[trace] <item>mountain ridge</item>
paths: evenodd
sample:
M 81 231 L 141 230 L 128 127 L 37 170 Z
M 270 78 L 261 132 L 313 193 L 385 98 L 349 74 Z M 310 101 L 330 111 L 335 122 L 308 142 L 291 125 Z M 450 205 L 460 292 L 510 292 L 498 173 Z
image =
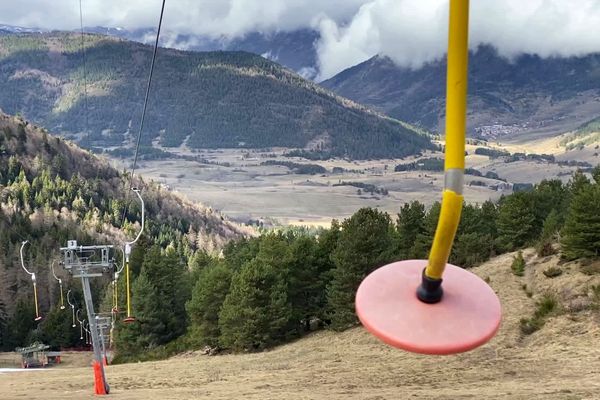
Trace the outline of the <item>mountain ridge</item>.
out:
M 562 58 L 558 57 L 542 58 L 536 55 L 522 54 L 511 61 L 499 55 L 496 49 L 489 45 L 483 45 L 471 52 L 469 64 L 469 103 L 468 130 L 471 135 L 492 140 L 502 137 L 539 132 L 545 132 L 550 135 L 571 130 L 600 114 L 600 53 L 579 57 Z M 443 132 L 443 117 L 445 106 L 445 58 L 427 64 L 417 69 L 398 67 L 391 59 L 381 56 L 377 56 L 345 70 L 321 84 L 337 93 L 372 107 L 393 117 L 438 132 Z
M 433 147 L 427 137 L 417 133 L 408 126 L 341 97 L 260 56 L 244 52 L 215 52 L 197 53 L 161 48 L 158 53 L 143 142 L 147 146 L 157 137 L 164 146 L 179 146 L 185 141 L 188 146 L 209 148 L 226 147 L 282 147 L 303 148 L 317 140 L 319 150 L 335 156 L 362 158 L 409 155 Z M 87 90 L 89 133 L 92 146 L 120 146 L 131 141 L 139 118 L 151 52 L 150 46 L 104 36 L 86 35 L 87 89 L 83 85 L 83 74 L 78 35 L 66 33 L 5 35 L 0 37 L 0 87 L 6 95 L 0 97 L 0 107 L 13 114 L 18 112 L 50 129 L 81 139 L 86 125 L 83 93 Z

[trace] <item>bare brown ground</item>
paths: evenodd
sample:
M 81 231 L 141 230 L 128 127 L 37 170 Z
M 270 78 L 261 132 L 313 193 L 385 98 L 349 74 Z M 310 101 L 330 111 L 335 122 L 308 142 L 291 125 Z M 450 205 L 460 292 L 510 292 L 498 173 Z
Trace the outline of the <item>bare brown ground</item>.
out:
M 581 300 L 589 299 L 588 291 L 592 284 L 600 284 L 600 276 L 583 275 L 578 264 L 562 264 L 563 275 L 551 280 L 541 273 L 549 267 L 557 265 L 557 258 L 537 259 L 531 251 L 526 251 L 527 267 L 525 277 L 516 277 L 510 271 L 511 255 L 503 255 L 474 270 L 477 274 L 490 282 L 502 301 L 504 312 L 503 323 L 497 336 L 485 346 L 464 354 L 440 357 L 411 354 L 385 346 L 359 327 L 340 334 L 321 332 L 303 340 L 259 354 L 204 356 L 194 353 L 178 356 L 165 361 L 111 366 L 107 367 L 107 377 L 112 389 L 109 399 L 330 399 L 600 399 L 600 332 L 598 311 L 584 310 L 550 317 L 543 329 L 525 338 L 519 332 L 519 318 L 532 316 L 536 301 L 545 291 L 551 291 L 559 297 L 564 308 L 571 309 Z M 0 374 L 0 399 L 92 399 L 92 368 L 64 366 L 33 373 Z M 535 294 L 528 299 L 523 284 Z

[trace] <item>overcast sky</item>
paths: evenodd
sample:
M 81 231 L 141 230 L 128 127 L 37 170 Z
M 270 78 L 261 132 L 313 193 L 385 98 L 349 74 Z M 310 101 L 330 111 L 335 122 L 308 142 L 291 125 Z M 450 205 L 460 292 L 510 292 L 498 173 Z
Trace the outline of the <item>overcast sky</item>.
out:
M 448 0 L 167 0 L 164 29 L 171 32 L 236 37 L 251 31 L 269 32 L 279 30 L 287 31 L 305 27 L 316 29 L 321 33 L 321 39 L 316 43 L 321 74 L 320 78 L 327 78 L 376 54 L 387 55 L 400 65 L 415 67 L 440 57 L 446 52 Z M 471 48 L 481 43 L 493 43 L 507 58 L 523 52 L 534 53 L 544 57 L 555 55 L 580 55 L 600 51 L 600 0 L 472 0 L 471 5 Z M 0 23 L 30 27 L 58 29 L 76 29 L 79 25 L 79 0 L 0 0 Z M 162 0 L 83 0 L 84 22 L 86 26 L 102 26 L 132 28 L 156 26 Z

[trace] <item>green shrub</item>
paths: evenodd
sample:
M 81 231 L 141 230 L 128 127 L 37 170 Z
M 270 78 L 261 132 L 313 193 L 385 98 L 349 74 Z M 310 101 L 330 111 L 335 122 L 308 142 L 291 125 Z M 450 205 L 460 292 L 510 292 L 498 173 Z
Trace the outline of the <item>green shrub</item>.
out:
M 558 310 L 558 301 L 554 296 L 549 294 L 545 294 L 542 298 L 537 304 L 538 307 L 534 314 L 534 317 L 539 318 L 543 318 L 549 315 L 554 312 Z
M 523 276 L 524 274 L 525 265 L 525 261 L 523 257 L 522 251 L 519 251 L 515 257 L 514 256 L 513 261 L 511 265 L 511 268 L 513 272 L 516 276 Z
M 525 335 L 529 335 L 535 332 L 540 329 L 543 325 L 544 323 L 543 319 L 537 318 L 522 318 L 520 321 L 520 328 L 521 332 Z
M 540 329 L 544 326 L 546 317 L 558 311 L 559 305 L 556 298 L 549 294 L 545 294 L 541 300 L 537 302 L 537 308 L 534 314 L 531 318 L 522 318 L 520 321 L 520 329 L 523 335 L 529 335 Z
M 561 275 L 563 271 L 559 268 L 555 267 L 551 267 L 542 272 L 544 275 L 549 278 L 553 278 Z

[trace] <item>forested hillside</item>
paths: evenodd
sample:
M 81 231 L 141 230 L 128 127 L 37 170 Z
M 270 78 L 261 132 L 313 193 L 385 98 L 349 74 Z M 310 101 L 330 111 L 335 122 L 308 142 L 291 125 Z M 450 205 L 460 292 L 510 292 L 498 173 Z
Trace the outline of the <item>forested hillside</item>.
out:
M 193 148 L 238 147 L 260 148 L 277 146 L 310 149 L 331 156 L 346 156 L 354 158 L 400 157 L 433 147 L 428 138 L 418 134 L 407 125 L 382 116 L 339 96 L 260 56 L 244 52 L 186 52 L 169 49 L 159 49 L 142 144 L 149 145 L 156 137 L 163 146 L 178 146 L 184 143 Z M 78 34 L 52 33 L 48 34 L 16 34 L 0 36 L 0 108 L 12 114 L 19 113 L 53 131 L 77 139 L 85 148 L 130 145 L 137 131 L 152 52 L 149 46 L 98 35 L 85 35 L 85 72 Z M 91 142 L 83 141 L 88 126 Z M 87 108 L 84 95 L 87 91 Z
M 596 151 L 600 146 L 600 117 L 597 117 L 583 124 L 573 131 L 565 135 L 565 137 L 561 140 L 560 144 L 566 147 L 567 151 L 575 148 L 582 149 L 586 146 L 593 146 Z
M 136 324 L 117 324 L 114 344 L 118 361 L 159 358 L 182 351 L 206 346 L 234 351 L 260 350 L 300 337 L 318 328 L 342 330 L 357 324 L 354 308 L 355 291 L 366 274 L 394 259 L 427 258 L 441 207 L 437 202 L 428 210 L 418 200 L 398 207 L 397 217 L 368 207 L 359 210 L 352 216 L 316 233 L 297 228 L 242 237 L 242 231 L 206 210 L 194 207 L 151 184 L 138 181 L 148 205 L 148 229 L 132 255 L 132 301 Z M 0 256 L 0 345 L 7 350 L 37 339 L 59 348 L 84 345 L 71 325 L 71 315 L 58 307 L 58 286 L 48 269 L 57 248 L 68 239 L 117 243 L 138 229 L 139 209 L 134 202 L 127 203 L 123 190 L 125 177 L 87 153 L 16 118 L 2 116 L 0 128 L 1 171 Z M 467 268 L 480 264 L 492 256 L 534 245 L 540 257 L 557 253 L 565 260 L 583 259 L 591 266 L 600 256 L 600 167 L 595 167 L 589 176 L 577 171 L 566 185 L 559 180 L 545 180 L 528 190 L 503 197 L 498 203 L 486 202 L 480 205 L 465 205 L 449 262 Z M 34 322 L 30 279 L 18 266 L 18 252 L 22 239 L 32 242 L 26 253 L 26 264 L 38 274 L 43 321 Z M 94 291 L 100 311 L 109 312 L 114 306 L 109 277 L 95 281 Z M 522 333 L 527 336 L 543 325 L 545 314 L 522 320 Z M 80 283 L 59 272 L 81 306 Z M 511 267 L 515 276 L 523 274 L 524 260 L 517 254 Z M 119 309 L 124 310 L 125 290 L 123 279 L 119 284 Z M 124 210 L 127 218 L 121 229 L 120 218 Z M 241 238 L 224 244 L 228 238 Z M 556 268 L 547 274 L 560 274 Z M 589 268 L 590 275 L 599 271 Z M 210 251 L 221 247 L 223 252 Z
M 133 195 L 128 193 L 129 176 L 112 168 L 104 161 L 58 137 L 53 136 L 21 119 L 0 114 L 0 347 L 11 351 L 15 346 L 27 344 L 36 337 L 46 340 L 45 333 L 63 345 L 69 345 L 79 336 L 74 333 L 68 338 L 64 335 L 50 335 L 47 330 L 55 329 L 59 314 L 55 314 L 60 296 L 57 283 L 51 275 L 50 264 L 58 258 L 59 246 L 65 246 L 68 239 L 76 239 L 81 244 L 111 244 L 122 246 L 125 240 L 130 240 L 139 229 L 140 207 Z M 156 184 L 136 178 L 132 183 L 141 188 L 146 207 L 147 223 L 140 247 L 135 249 L 132 258 L 133 271 L 139 271 L 146 246 L 156 245 L 169 250 L 173 269 L 178 265 L 183 273 L 188 259 L 198 249 L 209 252 L 217 252 L 230 240 L 251 232 L 224 220 L 219 214 L 193 204 L 162 189 Z M 33 311 L 31 279 L 21 268 L 19 258 L 20 243 L 26 240 L 31 244 L 25 248 L 25 263 L 37 276 L 41 313 L 47 317 L 39 328 L 30 316 Z M 56 272 L 73 292 L 77 303 L 81 301 L 79 282 L 69 278 L 56 264 Z M 95 294 L 100 301 L 108 285 L 108 278 L 95 282 Z M 70 326 L 70 314 L 60 322 Z

